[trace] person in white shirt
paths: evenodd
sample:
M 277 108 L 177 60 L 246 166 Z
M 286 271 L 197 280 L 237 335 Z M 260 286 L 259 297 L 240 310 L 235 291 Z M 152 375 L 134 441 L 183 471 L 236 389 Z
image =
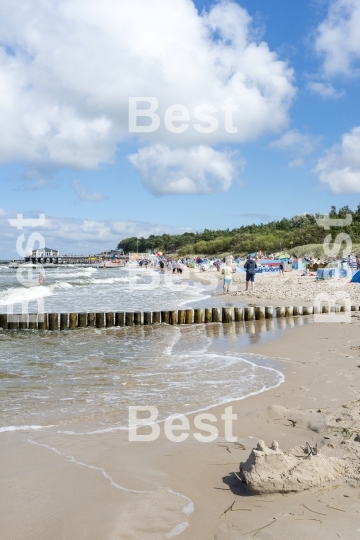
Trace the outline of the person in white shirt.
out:
M 232 269 L 230 261 L 227 261 L 225 266 L 222 270 L 222 274 L 224 275 L 223 284 L 223 294 L 225 294 L 229 293 L 229 289 L 232 282 Z

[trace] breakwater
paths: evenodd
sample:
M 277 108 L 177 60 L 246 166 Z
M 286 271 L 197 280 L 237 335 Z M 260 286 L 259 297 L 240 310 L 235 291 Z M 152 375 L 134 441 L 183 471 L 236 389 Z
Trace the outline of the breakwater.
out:
M 309 315 L 338 313 L 347 311 L 346 305 L 337 305 L 333 306 L 325 305 L 320 307 L 314 306 L 298 306 L 261 306 L 183 309 L 166 311 L 104 312 L 41 313 L 25 314 L 0 314 L 0 328 L 4 330 L 41 330 L 62 331 L 88 327 L 105 328 L 110 328 L 128 326 L 145 326 L 155 324 L 180 325 L 219 323 L 225 324 L 233 322 L 258 320 Z M 359 306 L 352 305 L 350 311 L 359 311 Z

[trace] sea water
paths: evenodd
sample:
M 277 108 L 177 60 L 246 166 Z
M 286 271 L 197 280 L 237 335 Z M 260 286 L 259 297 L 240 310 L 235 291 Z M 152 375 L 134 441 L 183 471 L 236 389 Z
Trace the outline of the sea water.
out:
M 0 376 L 1 404 L 0 431 L 52 425 L 63 426 L 88 423 L 96 430 L 127 429 L 128 406 L 156 406 L 159 410 L 159 421 L 172 413 L 188 413 L 207 409 L 220 403 L 243 398 L 279 385 L 285 379 L 279 369 L 254 361 L 253 357 L 242 353 L 241 349 L 254 338 L 254 332 L 245 332 L 246 340 L 241 338 L 243 325 L 238 328 L 238 347 L 228 347 L 234 340 L 234 335 L 217 334 L 222 325 L 212 325 L 130 327 L 100 330 L 91 328 L 62 332 L 34 331 L 0 332 Z M 194 301 L 200 303 L 210 295 L 198 284 L 185 284 L 175 278 L 171 283 L 161 282 L 154 288 L 147 287 L 154 279 L 150 270 L 137 277 L 123 269 L 101 269 L 69 267 L 53 269 L 47 272 L 45 285 L 28 288 L 18 285 L 15 270 L 3 268 L 0 272 L 0 304 L 5 311 L 8 302 L 17 300 L 19 309 L 24 298 L 34 300 L 39 293 L 45 299 L 45 311 L 137 310 L 174 309 Z M 140 288 L 130 286 L 132 279 L 146 287 Z M 217 348 L 215 342 L 222 342 Z
M 55 267 L 51 269 L 45 269 L 45 282 L 42 286 L 38 284 L 38 271 L 27 268 L 17 270 L 4 266 L 0 266 L 0 312 L 6 312 L 9 306 L 13 306 L 13 313 L 25 312 L 23 302 L 28 303 L 28 312 L 38 312 L 37 300 L 41 298 L 44 303 L 44 312 L 118 311 L 159 310 L 179 309 L 184 303 L 203 299 L 209 295 L 204 294 L 206 288 L 200 284 L 189 281 L 182 281 L 177 275 L 169 274 L 162 275 L 158 272 L 142 269 L 138 267 L 112 268 L 79 267 L 73 266 Z

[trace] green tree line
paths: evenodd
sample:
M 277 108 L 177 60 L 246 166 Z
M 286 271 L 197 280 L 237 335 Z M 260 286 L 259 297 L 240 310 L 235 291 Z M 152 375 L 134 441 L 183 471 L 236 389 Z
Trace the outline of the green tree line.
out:
M 222 253 L 231 252 L 239 255 L 260 250 L 267 253 L 291 249 L 301 245 L 322 243 L 327 235 L 331 233 L 333 241 L 340 232 L 349 234 L 353 243 L 360 243 L 360 203 L 355 210 L 351 210 L 348 206 L 344 206 L 338 210 L 332 205 L 330 212 L 331 218 L 345 218 L 346 214 L 352 214 L 352 223 L 346 227 L 331 227 L 331 231 L 326 231 L 316 223 L 316 219 L 322 216 L 318 214 L 305 214 L 266 223 L 246 225 L 230 230 L 212 230 L 206 229 L 202 232 L 187 232 L 180 235 L 165 234 L 161 235 L 151 235 L 147 238 L 130 237 L 120 241 L 117 248 L 122 249 L 125 253 L 138 251 L 142 253 L 152 250 L 160 250 L 166 253 L 177 253 L 182 256 L 189 254 L 215 255 Z

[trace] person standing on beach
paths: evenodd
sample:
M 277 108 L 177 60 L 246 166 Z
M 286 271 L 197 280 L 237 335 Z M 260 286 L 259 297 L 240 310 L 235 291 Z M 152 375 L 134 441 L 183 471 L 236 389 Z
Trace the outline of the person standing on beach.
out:
M 227 261 L 225 266 L 222 270 L 222 274 L 224 275 L 223 284 L 223 294 L 225 294 L 229 293 L 229 289 L 232 282 L 232 269 L 230 261 Z
M 284 263 L 285 262 L 281 261 L 279 267 L 279 274 L 281 278 L 281 276 L 284 277 Z
M 254 290 L 254 282 L 257 265 L 256 261 L 249 255 L 246 262 L 244 266 L 244 268 L 246 271 L 246 287 L 245 291 L 247 291 L 249 286 L 249 282 L 251 282 L 252 286 L 252 290 Z

